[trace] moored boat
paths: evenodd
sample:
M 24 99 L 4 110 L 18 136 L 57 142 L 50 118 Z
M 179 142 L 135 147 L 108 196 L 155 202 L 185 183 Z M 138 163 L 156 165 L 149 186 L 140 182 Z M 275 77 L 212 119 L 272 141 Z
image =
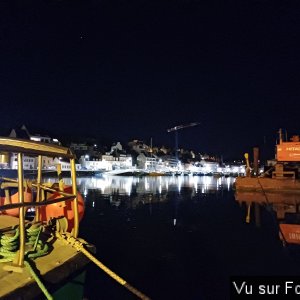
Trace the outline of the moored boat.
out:
M 300 164 L 300 147 L 299 136 L 293 136 L 291 141 L 283 141 L 281 130 L 279 132 L 279 143 L 276 147 L 276 154 L 273 166 L 270 166 L 260 175 L 257 170 L 258 162 L 257 150 L 254 154 L 254 167 L 251 174 L 249 161 L 248 160 L 248 155 L 245 155 L 248 172 L 248 176 L 244 177 L 237 177 L 235 183 L 235 198 L 238 202 L 246 205 L 248 207 L 246 220 L 249 221 L 251 207 L 254 203 L 257 211 L 260 206 L 267 206 L 272 208 L 278 221 L 279 237 L 286 244 L 300 244 L 300 213 L 299 209 L 300 205 L 300 178 L 299 174 Z M 255 215 L 258 216 L 257 212 Z
M 18 163 L 17 178 L 0 177 L 0 192 L 1 197 L 0 208 L 0 299 L 39 299 L 43 298 L 52 299 L 83 299 L 83 292 L 86 269 L 90 261 L 94 263 L 104 272 L 141 299 L 150 299 L 101 263 L 93 254 L 96 248 L 79 237 L 79 224 L 84 212 L 84 200 L 77 190 L 75 157 L 70 149 L 55 145 L 13 138 L 0 138 L 0 152 L 12 152 L 17 153 Z M 42 181 L 42 156 L 62 157 L 70 160 L 71 170 L 71 186 L 66 186 L 61 175 L 61 169 L 58 164 L 57 175 L 58 179 L 56 183 L 47 184 Z M 24 154 L 38 157 L 38 170 L 36 179 L 24 179 L 23 158 Z M 29 208 L 34 211 L 34 215 L 26 219 L 26 212 Z
M 67 239 L 78 241 L 80 213 L 79 199 L 81 195 L 77 192 L 75 172 L 72 172 L 72 186 L 61 189 L 62 183 L 60 178 L 56 187 L 47 185 L 42 182 L 42 156 L 62 156 L 70 159 L 71 166 L 75 166 L 74 155 L 68 148 L 13 138 L 0 138 L 0 151 L 17 153 L 18 159 L 17 179 L 1 177 L 0 228 L 0 279 L 2 283 L 0 289 L 0 299 L 34 299 L 39 298 L 43 295 L 48 299 L 53 299 L 59 294 L 67 299 L 70 295 L 67 294 L 68 287 L 72 286 L 72 299 L 83 299 L 83 287 L 82 283 L 89 260 L 82 252 L 68 244 Z M 39 171 L 35 180 L 24 179 L 23 162 L 23 154 L 39 156 Z M 61 211 L 58 215 L 51 215 L 50 210 L 54 207 L 67 207 L 71 206 L 68 212 Z M 26 212 L 28 208 L 34 209 L 35 213 L 33 220 L 26 219 Z M 86 248 L 93 249 L 92 245 L 82 241 Z M 73 278 L 81 279 L 79 284 L 74 284 Z M 68 215 L 71 210 L 72 218 Z

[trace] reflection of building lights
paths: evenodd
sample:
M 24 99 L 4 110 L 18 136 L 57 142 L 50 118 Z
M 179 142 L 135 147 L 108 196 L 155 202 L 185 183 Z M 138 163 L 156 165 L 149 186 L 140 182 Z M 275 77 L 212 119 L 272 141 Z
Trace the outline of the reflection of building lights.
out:
M 206 176 L 202 177 L 204 178 L 204 185 L 206 185 L 206 186 L 210 184 L 211 184 L 212 180 L 212 177 L 210 176 Z
M 149 190 L 149 186 L 148 179 L 147 181 L 145 177 L 145 182 L 144 186 L 146 191 Z
M 98 190 L 101 195 L 106 195 L 112 202 L 114 198 L 110 198 L 112 194 L 118 193 L 120 195 L 124 195 L 131 196 L 134 189 L 136 193 L 141 195 L 151 193 L 154 195 L 159 195 L 161 196 L 171 192 L 181 193 L 182 188 L 190 188 L 196 193 L 200 193 L 204 194 L 210 191 L 218 191 L 223 187 L 228 189 L 229 192 L 232 189 L 233 177 L 221 177 L 217 179 L 212 176 L 172 176 L 150 177 L 136 177 L 108 176 L 104 176 L 102 177 L 95 177 L 87 178 L 81 177 L 77 178 L 78 191 L 83 195 L 85 199 L 87 198 L 90 190 Z M 44 178 L 44 182 L 48 181 L 48 182 L 52 183 L 58 180 L 55 178 Z M 65 185 L 71 185 L 71 178 L 64 178 Z M 90 202 L 90 205 L 97 205 L 94 203 Z
M 228 176 L 227 181 L 227 188 L 229 192 L 230 189 L 230 178 Z
M 192 179 L 194 187 L 194 188 L 197 193 L 198 184 L 196 175 L 195 177 L 192 177 L 193 181 Z
M 233 173 L 238 173 L 239 171 L 238 167 L 233 167 L 232 169 Z
M 183 181 L 184 177 L 183 176 L 179 176 L 177 177 L 178 181 L 178 192 L 180 193 Z

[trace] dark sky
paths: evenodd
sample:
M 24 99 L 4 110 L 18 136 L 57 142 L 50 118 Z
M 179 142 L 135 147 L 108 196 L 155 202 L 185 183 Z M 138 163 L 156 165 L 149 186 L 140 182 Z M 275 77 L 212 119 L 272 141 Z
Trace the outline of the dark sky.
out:
M 299 134 L 300 90 L 300 9 L 298 1 L 276 1 L 256 0 L 230 1 L 162 0 L 156 1 L 134 0 L 34 1 L 1 0 L 0 5 L 0 98 L 1 122 L 0 133 L 5 134 L 10 128 L 26 124 L 30 131 L 62 135 L 106 137 L 118 141 L 139 139 L 149 143 L 152 136 L 154 145 L 174 145 L 174 133 L 167 133 L 168 128 L 192 122 L 200 122 L 199 126 L 179 130 L 179 146 L 203 152 L 238 158 L 255 146 L 273 150 L 278 128 L 283 128 L 290 135 Z

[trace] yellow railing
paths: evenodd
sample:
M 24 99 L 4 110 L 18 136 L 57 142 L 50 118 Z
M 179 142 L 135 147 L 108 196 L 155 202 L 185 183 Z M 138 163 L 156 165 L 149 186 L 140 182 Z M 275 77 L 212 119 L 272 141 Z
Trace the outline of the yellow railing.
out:
M 28 140 L 0 137 L 0 152 L 10 152 L 17 153 L 18 163 L 18 179 L 2 178 L 3 181 L 0 188 L 8 188 L 10 184 L 13 185 L 18 188 L 19 203 L 1 205 L 0 211 L 6 210 L 14 208 L 19 208 L 19 219 L 20 241 L 19 255 L 17 264 L 22 268 L 24 264 L 25 246 L 25 207 L 36 207 L 35 221 L 39 221 L 39 208 L 42 206 L 65 201 L 74 201 L 73 209 L 74 219 L 74 226 L 71 232 L 73 237 L 77 238 L 79 230 L 79 224 L 78 205 L 76 179 L 76 175 L 75 156 L 69 148 L 59 146 L 46 143 L 36 142 Z M 66 193 L 60 189 L 54 189 L 42 183 L 42 156 L 55 157 L 62 157 L 70 160 L 72 185 L 72 194 Z M 30 185 L 36 189 L 36 202 L 26 203 L 24 201 L 24 182 L 23 159 L 24 154 L 38 157 L 37 176 L 36 182 L 31 182 Z M 42 201 L 42 191 L 53 193 L 55 192 L 63 198 Z M 7 191 L 6 193 L 7 197 L 9 194 Z

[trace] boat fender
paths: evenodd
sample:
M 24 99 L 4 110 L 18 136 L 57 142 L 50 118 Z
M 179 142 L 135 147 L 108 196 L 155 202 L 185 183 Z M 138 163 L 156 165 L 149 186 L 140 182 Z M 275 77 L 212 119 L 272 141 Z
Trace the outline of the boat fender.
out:
M 40 220 L 43 221 L 49 222 L 51 219 L 65 217 L 67 220 L 67 231 L 70 232 L 74 226 L 74 209 L 73 211 L 74 201 L 73 200 L 62 202 L 47 205 L 40 208 Z M 79 221 L 83 218 L 85 208 L 84 204 L 84 200 L 81 194 L 77 192 L 78 205 L 78 209 Z M 46 200 L 52 200 L 57 199 L 62 196 L 58 192 L 50 195 Z M 64 186 L 64 192 L 72 194 L 72 186 Z
M 8 204 L 14 204 L 19 203 L 19 197 L 18 188 L 14 187 L 8 187 L 10 188 L 1 189 L 0 196 L 0 206 Z M 24 189 L 24 202 L 33 202 L 32 191 L 27 185 Z M 18 217 L 19 215 L 19 208 L 14 208 L 12 209 L 8 209 L 1 212 L 2 214 L 9 215 L 14 217 Z

